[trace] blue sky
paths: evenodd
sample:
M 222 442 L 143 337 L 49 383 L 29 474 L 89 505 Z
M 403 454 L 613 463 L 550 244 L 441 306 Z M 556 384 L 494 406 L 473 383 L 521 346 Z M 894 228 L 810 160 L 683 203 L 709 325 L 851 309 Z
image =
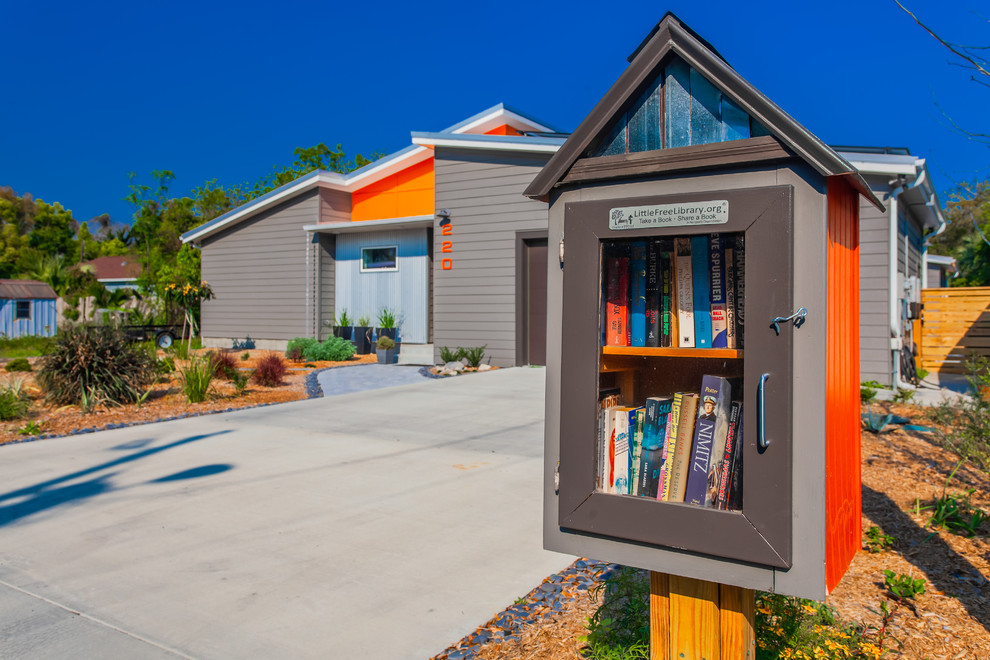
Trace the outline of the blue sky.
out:
M 740 73 L 828 144 L 906 146 L 927 161 L 943 202 L 956 182 L 990 177 L 990 149 L 954 131 L 945 116 L 974 131 L 990 132 L 986 110 L 990 90 L 969 80 L 969 72 L 948 64 L 950 56 L 890 0 L 799 2 L 543 3 L 237 2 L 122 2 L 78 3 L 0 0 L 5 26 L 0 52 L 7 90 L 0 97 L 0 184 L 68 207 L 80 221 L 108 211 L 115 222 L 129 222 L 128 172 L 149 184 L 151 169 L 170 169 L 177 175 L 171 191 L 179 196 L 216 177 L 223 185 L 251 181 L 291 161 L 294 147 L 342 143 L 347 153 L 391 152 L 408 145 L 410 131 L 436 131 L 502 101 L 568 131 L 574 129 L 625 68 L 627 56 L 668 9 L 712 43 Z M 990 23 L 972 12 L 978 2 L 909 0 L 905 3 L 945 37 L 961 43 L 990 45 Z

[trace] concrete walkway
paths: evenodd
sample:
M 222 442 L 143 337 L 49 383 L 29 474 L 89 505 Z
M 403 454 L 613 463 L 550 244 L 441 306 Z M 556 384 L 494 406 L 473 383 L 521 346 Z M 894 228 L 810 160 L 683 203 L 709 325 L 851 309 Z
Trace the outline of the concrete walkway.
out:
M 416 383 L 421 383 L 429 378 L 420 373 L 420 367 L 416 366 L 373 364 L 368 364 L 327 369 L 318 373 L 317 378 L 325 396 L 333 396 L 355 392 Z
M 0 656 L 22 658 L 106 657 L 111 658 L 424 658 L 442 651 L 573 559 L 541 550 L 544 369 L 505 369 L 488 373 L 307 401 L 0 448 Z

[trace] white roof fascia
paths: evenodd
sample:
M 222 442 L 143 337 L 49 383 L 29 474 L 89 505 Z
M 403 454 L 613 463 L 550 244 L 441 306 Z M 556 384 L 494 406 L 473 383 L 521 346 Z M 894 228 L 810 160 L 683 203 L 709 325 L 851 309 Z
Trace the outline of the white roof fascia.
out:
M 302 228 L 307 232 L 326 233 L 343 233 L 381 229 L 411 227 L 432 225 L 436 217 L 432 215 L 423 215 L 419 216 L 412 216 L 374 220 L 325 223 L 306 225 Z
M 927 262 L 935 264 L 950 266 L 955 266 L 957 260 L 953 257 L 949 256 L 926 253 L 925 256 Z
M 353 190 L 375 182 L 410 166 L 409 160 L 423 161 L 432 156 L 432 151 L 424 147 L 420 147 L 399 158 L 394 158 L 377 165 L 372 163 L 351 174 L 345 176 L 345 190 Z
M 896 164 L 892 163 L 888 164 L 873 162 L 867 162 L 851 160 L 849 162 L 862 174 L 899 175 L 909 175 L 913 176 L 917 175 L 917 166 L 914 164 L 908 164 L 904 163 Z M 839 154 L 843 155 L 848 158 L 849 154 Z
M 521 126 L 525 130 L 541 132 L 556 132 L 552 128 L 539 124 L 503 107 L 498 107 L 491 112 L 465 125 L 450 131 L 443 131 L 455 134 L 464 134 L 483 127 L 489 130 L 505 124 Z
M 501 150 L 548 153 L 554 153 L 559 150 L 560 145 L 548 144 L 527 144 L 524 138 L 517 142 L 502 141 L 498 142 L 460 138 L 434 138 L 412 137 L 413 144 L 434 146 L 492 150 Z

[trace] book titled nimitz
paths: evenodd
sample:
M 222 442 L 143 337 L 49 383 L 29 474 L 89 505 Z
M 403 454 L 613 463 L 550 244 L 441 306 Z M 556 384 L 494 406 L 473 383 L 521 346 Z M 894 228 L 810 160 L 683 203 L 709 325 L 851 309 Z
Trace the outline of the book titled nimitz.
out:
M 717 498 L 718 472 L 724 452 L 729 422 L 729 410 L 731 395 L 731 387 L 727 379 L 720 377 L 707 375 L 703 377 L 696 423 L 693 449 L 689 469 L 684 502 L 701 506 L 710 506 Z

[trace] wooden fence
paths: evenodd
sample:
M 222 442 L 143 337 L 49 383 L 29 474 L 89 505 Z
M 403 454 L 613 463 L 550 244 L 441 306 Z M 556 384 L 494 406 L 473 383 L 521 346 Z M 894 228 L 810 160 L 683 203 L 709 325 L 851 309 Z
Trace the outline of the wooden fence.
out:
M 921 365 L 925 370 L 955 373 L 965 373 L 964 362 L 973 352 L 990 358 L 990 287 L 930 288 L 922 290 L 923 311 L 922 315 L 920 357 Z

